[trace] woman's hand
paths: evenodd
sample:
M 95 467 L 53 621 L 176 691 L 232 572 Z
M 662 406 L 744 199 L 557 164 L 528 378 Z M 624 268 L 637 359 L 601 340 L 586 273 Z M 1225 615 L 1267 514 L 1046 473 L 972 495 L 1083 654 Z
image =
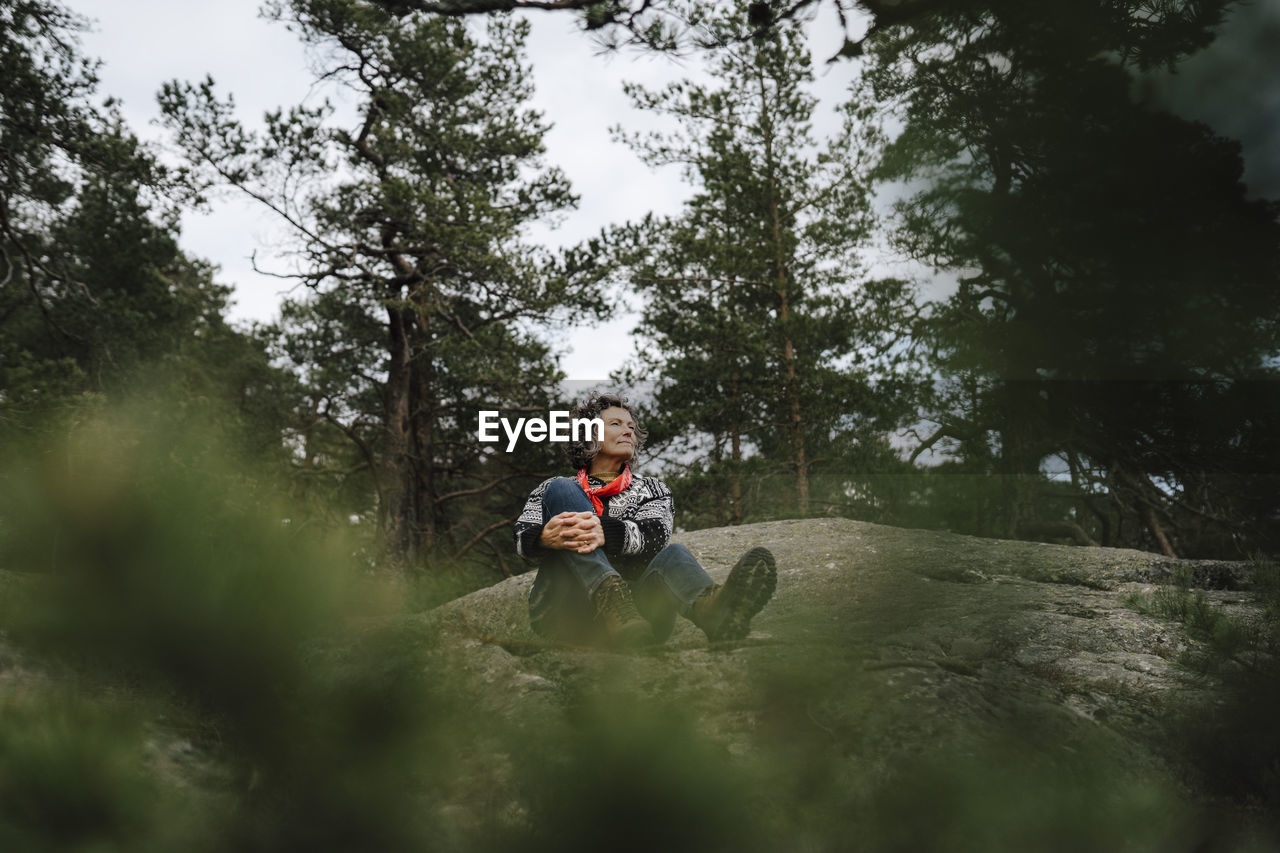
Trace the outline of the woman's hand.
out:
M 580 512 L 564 512 L 552 517 L 543 528 L 539 544 L 544 548 L 572 550 L 582 554 L 589 553 L 604 545 L 603 529 L 599 518 L 593 512 L 584 511 Z

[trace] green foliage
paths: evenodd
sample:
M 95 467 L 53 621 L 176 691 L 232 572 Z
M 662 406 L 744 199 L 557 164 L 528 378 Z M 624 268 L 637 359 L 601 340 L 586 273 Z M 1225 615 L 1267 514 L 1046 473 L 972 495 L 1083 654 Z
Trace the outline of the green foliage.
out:
M 52 689 L 17 697 L 7 697 L 0 706 L 0 836 L 0 844 L 11 850 L 138 850 L 137 842 L 154 834 L 159 816 L 155 803 L 169 799 L 154 779 L 146 774 L 138 761 L 144 737 L 136 714 L 111 708 L 109 703 L 93 703 Z
M 1251 587 L 1256 593 L 1265 610 L 1266 618 L 1273 624 L 1280 620 L 1280 562 L 1261 556 L 1255 556 L 1251 563 Z
M 1253 649 L 1257 642 L 1256 636 L 1209 602 L 1201 590 L 1192 591 L 1184 584 L 1162 586 L 1148 597 L 1132 596 L 1129 602 L 1141 611 L 1179 622 L 1189 637 L 1205 645 L 1207 652 L 1189 652 L 1183 656 L 1181 663 L 1199 672 L 1219 670 L 1225 662 L 1238 661 L 1242 651 Z
M 1181 656 L 1180 663 L 1199 676 L 1212 676 L 1222 697 L 1212 709 L 1192 708 L 1178 722 L 1176 739 L 1193 773 L 1213 794 L 1240 803 L 1260 819 L 1267 832 L 1280 837 L 1280 823 L 1275 819 L 1280 802 L 1280 739 L 1271 712 L 1280 696 L 1280 572 L 1272 561 L 1259 558 L 1250 566 L 1249 587 L 1261 609 L 1261 618 L 1245 620 L 1210 602 L 1203 590 L 1192 589 L 1190 577 L 1184 572 L 1151 594 L 1130 596 L 1129 603 L 1136 609 L 1178 622 L 1196 645 Z
M 53 711 L 33 720 L 30 709 L 6 716 L 0 774 L 7 797 L 34 849 L 58 841 L 115 840 L 121 849 L 145 849 L 167 840 L 183 849 L 420 849 L 432 819 L 418 812 L 418 801 L 445 766 L 433 724 L 446 699 L 430 691 L 419 637 L 383 625 L 401 606 L 349 561 L 350 547 L 337 536 L 299 535 L 261 476 L 236 469 L 209 430 L 183 429 L 133 416 L 119 416 L 84 426 L 66 446 L 49 448 L 32 463 L 7 458 L 0 562 L 11 571 L 37 572 L 39 582 L 4 602 L 4 634 L 27 650 L 61 682 L 79 685 L 65 704 L 44 696 Z M 179 749 L 184 739 L 215 759 L 222 771 L 192 774 L 207 790 L 165 791 L 175 802 L 154 799 L 154 761 L 142 751 Z M 115 723 L 101 697 L 121 692 L 133 698 Z M 162 713 L 165 720 L 143 741 L 141 722 Z M 40 767 L 38 774 L 20 773 L 27 764 Z
M 638 850 L 721 851 L 752 849 L 758 823 L 748 812 L 757 790 L 736 770 L 728 756 L 701 735 L 686 709 L 673 705 L 637 708 L 622 695 L 612 695 L 606 681 L 598 695 L 583 698 L 570 731 L 548 730 L 537 742 L 518 747 L 521 792 L 529 804 L 529 824 L 511 837 L 495 839 L 495 849 L 531 851 L 593 851 L 609 845 Z
M 1116 0 L 1086 9 L 1062 6 L 1029 12 L 1024 3 L 986 2 L 940 8 L 876 39 L 870 79 L 879 99 L 900 104 L 905 125 L 880 165 L 884 177 L 924 183 L 899 203 L 896 243 L 915 258 L 958 275 L 960 287 L 936 310 L 928 333 L 948 378 L 975 391 L 971 406 L 939 405 L 930 415 L 940 425 L 935 436 L 970 442 L 975 434 L 995 437 L 990 471 L 1007 484 L 1001 508 L 1003 534 L 1065 517 L 1037 517 L 1034 479 L 1049 458 L 1071 471 L 1076 518 L 1098 541 L 1194 554 L 1237 554 L 1272 544 L 1276 534 L 1265 494 L 1274 494 L 1270 437 L 1275 434 L 1276 273 L 1280 242 L 1276 205 L 1245 197 L 1238 144 L 1214 136 L 1206 127 L 1151 110 L 1133 100 L 1133 65 L 1171 64 L 1207 43 L 1230 2 L 1166 4 L 1153 16 L 1144 4 Z
M 1017 737 L 1004 742 L 980 747 L 976 755 L 948 751 L 896 771 L 895 777 L 865 803 L 860 825 L 868 850 L 1071 850 L 1116 849 L 1157 851 L 1194 849 L 1195 818 L 1179 805 L 1170 786 L 1109 766 L 1103 743 L 1089 744 L 1077 754 L 1048 758 L 1031 755 Z
M 155 387 L 157 372 L 182 379 L 169 385 L 176 408 L 214 397 L 233 401 L 238 417 L 258 423 L 259 435 L 250 443 L 280 445 L 266 391 L 276 379 L 261 350 L 223 320 L 230 288 L 216 284 L 212 267 L 184 256 L 177 244 L 177 212 L 167 197 L 172 187 L 167 173 L 124 125 L 112 102 L 96 107 L 94 64 L 80 56 L 76 36 L 82 22 L 54 2 L 17 2 L 0 7 L 0 114 L 4 115 L 0 156 L 0 438 L 9 442 L 62 430 L 91 416 L 105 399 L 121 399 L 136 387 Z

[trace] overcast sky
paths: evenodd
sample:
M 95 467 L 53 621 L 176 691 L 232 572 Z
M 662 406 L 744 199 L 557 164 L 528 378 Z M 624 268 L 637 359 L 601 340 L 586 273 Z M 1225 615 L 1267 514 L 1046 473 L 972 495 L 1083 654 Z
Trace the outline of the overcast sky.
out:
M 100 94 L 120 98 L 127 121 L 145 139 L 161 140 L 155 96 L 162 83 L 174 79 L 197 81 L 211 74 L 222 93 L 233 93 L 242 122 L 257 127 L 265 111 L 320 97 L 312 92 L 303 45 L 282 26 L 259 18 L 260 0 L 224 0 L 218 3 L 176 2 L 169 0 L 65 0 L 71 8 L 94 21 L 83 42 L 86 55 L 102 60 Z M 650 210 L 660 214 L 676 213 L 690 190 L 674 167 L 653 172 L 623 145 L 611 141 L 608 128 L 620 124 L 636 130 L 653 119 L 632 109 L 622 92 L 621 81 L 639 81 L 655 87 L 698 72 L 694 64 L 628 51 L 602 56 L 566 13 L 529 13 L 532 29 L 528 50 L 535 83 L 534 105 L 554 126 L 546 138 L 548 162 L 564 169 L 581 201 L 554 232 L 539 228 L 535 238 L 549 245 L 571 245 L 597 233 L 603 226 L 641 217 Z M 249 201 L 220 202 L 212 214 L 190 213 L 183 218 L 184 250 L 220 266 L 219 281 L 236 287 L 231 318 L 269 320 L 275 316 L 285 282 L 255 273 L 248 258 L 256 249 L 260 266 L 268 266 L 273 247 L 281 246 L 286 233 Z M 633 316 L 624 314 L 600 329 L 573 332 L 563 365 L 570 379 L 603 379 L 632 353 Z M 845 63 L 819 73 L 825 115 L 846 91 L 850 70 Z M 818 20 L 814 38 L 816 50 L 833 54 L 840 41 Z

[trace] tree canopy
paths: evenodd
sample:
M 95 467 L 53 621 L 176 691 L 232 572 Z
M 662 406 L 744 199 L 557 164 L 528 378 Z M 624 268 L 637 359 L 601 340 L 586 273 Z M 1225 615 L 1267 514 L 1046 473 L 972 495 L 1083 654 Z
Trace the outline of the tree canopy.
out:
M 223 319 L 230 288 L 214 283 L 214 269 L 181 251 L 171 177 L 124 124 L 113 101 L 96 104 L 96 63 L 81 56 L 77 36 L 84 22 L 56 3 L 33 0 L 0 5 L 0 334 L 0 431 L 10 435 L 40 432 L 54 416 L 69 414 L 105 396 L 117 396 L 162 362 L 195 394 L 225 397 L 244 412 L 257 405 L 248 398 L 271 381 L 262 351 Z

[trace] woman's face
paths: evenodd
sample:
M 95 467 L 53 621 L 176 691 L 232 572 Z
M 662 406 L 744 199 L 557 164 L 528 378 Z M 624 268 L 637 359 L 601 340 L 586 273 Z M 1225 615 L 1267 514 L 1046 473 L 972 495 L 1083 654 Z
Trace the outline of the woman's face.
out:
M 634 455 L 636 435 L 636 424 L 630 413 L 625 409 L 617 406 L 605 409 L 599 414 L 604 423 L 604 437 L 597 456 L 622 462 L 630 460 Z

